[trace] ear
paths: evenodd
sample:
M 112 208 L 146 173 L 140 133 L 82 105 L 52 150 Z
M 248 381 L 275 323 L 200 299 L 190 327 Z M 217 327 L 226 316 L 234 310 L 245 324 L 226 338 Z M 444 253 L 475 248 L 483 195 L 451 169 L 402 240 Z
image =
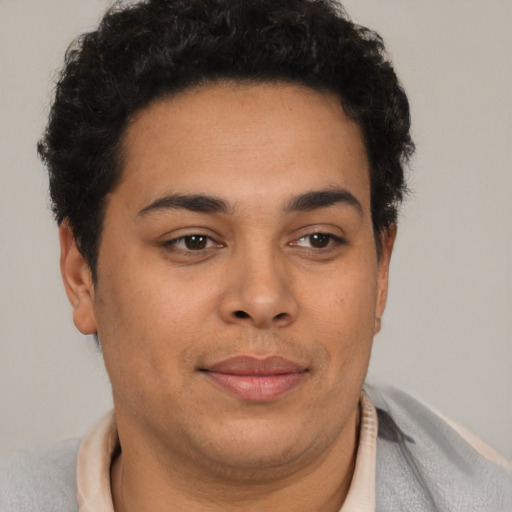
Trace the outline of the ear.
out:
M 79 250 L 72 230 L 67 220 L 64 220 L 59 227 L 59 235 L 61 252 L 60 259 L 60 267 L 66 292 L 69 300 L 73 308 L 73 320 L 77 328 L 84 334 L 95 334 L 97 330 L 96 321 L 94 311 L 94 289 L 91 272 L 87 261 Z
M 376 313 L 375 317 L 374 334 L 377 334 L 381 328 L 381 319 L 386 305 L 389 280 L 389 269 L 391 256 L 397 232 L 395 224 L 394 224 L 380 234 L 381 244 L 381 254 L 378 262 L 377 291 Z

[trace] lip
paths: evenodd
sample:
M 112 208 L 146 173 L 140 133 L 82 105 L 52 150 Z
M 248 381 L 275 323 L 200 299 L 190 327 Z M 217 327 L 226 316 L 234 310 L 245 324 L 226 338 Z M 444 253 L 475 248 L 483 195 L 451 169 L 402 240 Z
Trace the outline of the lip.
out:
M 231 394 L 241 399 L 249 401 L 266 402 L 275 400 L 298 386 L 307 375 L 307 368 L 299 364 L 279 356 L 272 356 L 261 359 L 249 356 L 237 356 L 218 362 L 207 368 L 202 370 L 205 376 Z

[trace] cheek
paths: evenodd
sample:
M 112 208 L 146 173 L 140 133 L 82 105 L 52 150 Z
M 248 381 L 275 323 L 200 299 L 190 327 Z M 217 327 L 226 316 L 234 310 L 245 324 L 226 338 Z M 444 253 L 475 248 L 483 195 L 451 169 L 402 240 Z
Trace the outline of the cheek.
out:
M 370 326 L 372 332 L 376 309 L 377 297 L 377 273 L 375 267 L 370 265 L 348 266 L 335 269 L 321 282 L 311 282 L 304 291 L 303 295 L 313 297 L 310 301 L 310 312 L 316 319 L 316 323 L 331 331 L 335 329 L 343 339 L 349 339 L 368 336 L 368 331 L 365 326 Z
M 145 373 L 149 376 L 161 373 L 157 369 L 164 366 L 168 375 L 170 369 L 187 360 L 189 352 L 199 344 L 204 343 L 205 330 L 212 329 L 216 284 L 210 280 L 207 287 L 204 279 L 195 279 L 191 272 L 171 272 L 161 257 L 158 263 L 126 256 L 113 266 L 104 265 L 95 305 L 98 321 L 98 330 L 107 369 L 117 373 L 120 362 L 132 372 Z
M 100 288 L 102 303 L 98 310 L 105 309 L 109 318 L 104 319 L 110 323 L 118 321 L 117 328 L 123 329 L 128 326 L 152 332 L 168 329 L 172 330 L 185 323 L 192 327 L 195 323 L 188 321 L 192 317 L 198 315 L 198 310 L 205 309 L 211 301 L 211 286 L 204 286 L 204 281 L 195 279 L 191 272 L 172 271 L 162 257 L 153 257 L 139 258 L 133 256 L 116 261 L 115 265 L 105 265 L 105 285 Z
M 322 287 L 317 289 L 309 308 L 310 322 L 314 327 L 314 336 L 318 344 L 322 346 L 327 354 L 331 371 L 331 378 L 335 379 L 341 376 L 358 379 L 366 374 L 374 333 L 377 292 L 376 272 L 367 267 L 351 267 L 350 272 L 343 272 L 333 273 L 332 277 L 324 283 Z

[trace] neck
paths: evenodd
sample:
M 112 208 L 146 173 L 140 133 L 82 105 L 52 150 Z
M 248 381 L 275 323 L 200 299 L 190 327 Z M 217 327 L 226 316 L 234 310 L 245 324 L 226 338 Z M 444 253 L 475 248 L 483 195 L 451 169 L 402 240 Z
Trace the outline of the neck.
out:
M 147 446 L 138 449 L 129 443 L 122 443 L 123 451 L 112 464 L 111 473 L 112 495 L 116 512 L 133 512 L 141 510 L 152 512 L 167 510 L 171 503 L 174 511 L 201 512 L 216 512 L 276 510 L 293 510 L 297 512 L 339 512 L 348 493 L 355 465 L 359 428 L 359 410 L 341 434 L 321 453 L 312 459 L 277 468 L 268 468 L 264 470 L 223 468 L 213 468 L 208 465 L 186 464 L 182 460 L 176 463 L 172 454 L 162 455 L 162 450 L 153 450 Z

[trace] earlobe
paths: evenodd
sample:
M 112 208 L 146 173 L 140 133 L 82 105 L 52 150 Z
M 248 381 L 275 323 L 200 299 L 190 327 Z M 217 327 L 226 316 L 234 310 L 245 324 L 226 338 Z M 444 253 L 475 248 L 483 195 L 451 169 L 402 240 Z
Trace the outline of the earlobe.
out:
M 378 276 L 378 284 L 376 310 L 374 328 L 374 334 L 377 334 L 381 328 L 381 319 L 386 305 L 389 281 L 389 269 L 391 256 L 397 232 L 395 224 L 393 225 L 381 233 L 381 253 L 379 261 Z
M 94 310 L 94 286 L 90 269 L 86 260 L 79 250 L 72 230 L 68 222 L 64 219 L 59 228 L 59 235 L 61 252 L 60 259 L 60 268 L 67 296 L 73 308 L 73 320 L 77 328 L 84 334 L 96 334 L 97 328 Z

